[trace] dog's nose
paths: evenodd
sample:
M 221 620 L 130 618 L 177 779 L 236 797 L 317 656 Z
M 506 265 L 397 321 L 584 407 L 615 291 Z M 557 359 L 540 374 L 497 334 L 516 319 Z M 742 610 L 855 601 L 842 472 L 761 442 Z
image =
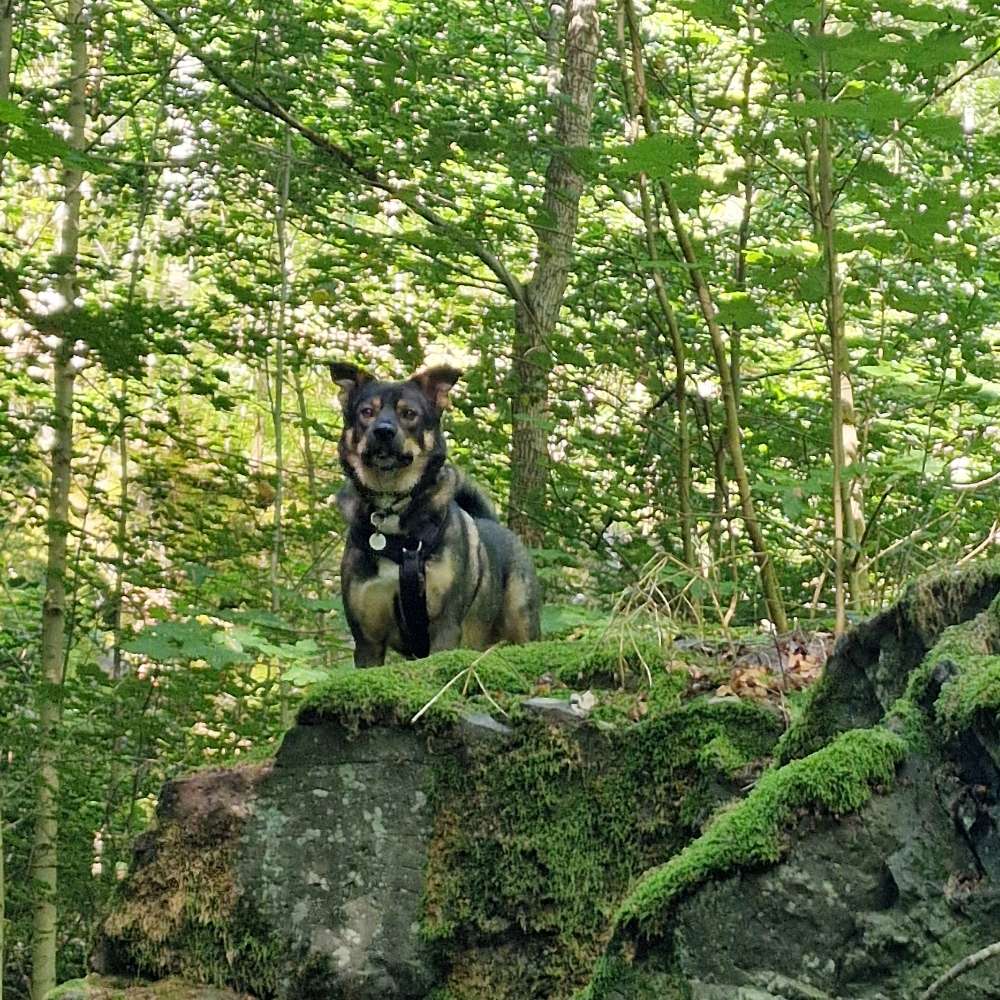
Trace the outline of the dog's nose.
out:
M 373 426 L 372 433 L 377 440 L 384 442 L 392 440 L 395 435 L 395 426 L 390 423 L 378 423 Z

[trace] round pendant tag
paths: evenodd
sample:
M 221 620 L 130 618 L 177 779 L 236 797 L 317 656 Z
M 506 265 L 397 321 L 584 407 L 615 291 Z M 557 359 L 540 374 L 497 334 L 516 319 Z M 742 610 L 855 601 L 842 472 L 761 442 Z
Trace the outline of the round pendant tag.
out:
M 369 539 L 369 545 L 372 550 L 379 551 L 385 549 L 387 542 L 385 535 L 380 532 L 374 532 Z

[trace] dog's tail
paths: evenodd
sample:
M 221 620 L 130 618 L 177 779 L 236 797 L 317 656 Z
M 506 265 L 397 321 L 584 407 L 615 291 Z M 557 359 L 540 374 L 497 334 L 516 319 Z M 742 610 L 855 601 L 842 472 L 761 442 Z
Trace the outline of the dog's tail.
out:
M 455 495 L 455 501 L 459 507 L 475 519 L 482 519 L 498 521 L 497 512 L 492 502 L 479 486 L 463 475 L 460 479 Z

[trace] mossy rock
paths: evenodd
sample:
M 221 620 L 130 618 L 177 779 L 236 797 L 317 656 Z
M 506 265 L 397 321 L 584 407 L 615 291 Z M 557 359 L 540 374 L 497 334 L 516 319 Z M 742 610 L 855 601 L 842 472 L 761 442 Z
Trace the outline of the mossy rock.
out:
M 47 994 L 45 1000 L 254 1000 L 248 994 L 238 993 L 228 989 L 190 983 L 175 977 L 151 983 L 137 982 L 124 978 L 90 975 L 85 978 L 71 981 L 63 984 Z
M 900 699 L 913 696 L 916 685 L 924 683 L 929 654 L 949 628 L 970 622 L 987 609 L 1000 592 L 1000 560 L 992 559 L 957 570 L 925 576 L 912 583 L 895 605 L 856 627 L 839 640 L 819 682 L 811 690 L 799 719 L 783 737 L 777 755 L 782 763 L 808 754 L 830 742 L 841 731 L 876 726 L 890 710 L 901 708 Z
M 652 689 L 599 689 L 588 717 L 527 711 L 523 700 L 532 693 L 568 697 L 572 686 L 611 682 L 621 652 L 583 644 L 543 643 L 489 654 L 454 652 L 427 660 L 339 674 L 310 698 L 273 762 L 252 768 L 197 773 L 174 782 L 163 791 L 157 828 L 138 845 L 136 863 L 104 930 L 108 967 L 240 986 L 262 997 L 427 997 L 435 988 L 452 1000 L 569 998 L 600 953 L 610 916 L 633 878 L 689 841 L 718 805 L 735 795 L 748 774 L 763 766 L 780 733 L 780 719 L 765 707 L 732 699 L 683 701 L 688 675 L 647 650 L 630 669 L 653 675 Z M 416 726 L 409 719 L 440 694 Z M 483 714 L 500 706 L 508 713 L 501 721 Z
M 717 1000 L 732 997 L 878 1000 L 887 996 L 915 996 L 944 970 L 1000 933 L 1000 728 L 1000 565 L 994 560 L 960 573 L 943 574 L 912 585 L 900 603 L 843 637 L 797 724 L 782 738 L 777 761 L 744 800 L 719 812 L 699 838 L 638 880 L 616 911 L 610 945 L 596 965 L 580 1000 L 619 1000 L 659 969 L 685 983 L 689 1000 Z M 1000 996 L 1000 969 L 983 967 L 940 995 L 950 1000 Z
M 841 640 L 821 683 L 774 756 L 781 723 L 769 709 L 740 700 L 687 699 L 688 675 L 670 651 L 588 639 L 471 653 L 459 651 L 363 671 L 343 670 L 312 692 L 272 764 L 191 776 L 165 791 L 158 828 L 139 845 L 136 864 L 107 927 L 107 953 L 124 968 L 154 976 L 174 974 L 284 1000 L 350 996 L 354 1000 L 571 1000 L 695 1000 L 851 997 L 861 1000 L 914 995 L 980 938 L 992 940 L 1000 927 L 1000 896 L 987 888 L 1000 876 L 1000 743 L 995 732 L 1000 699 L 1000 565 L 989 562 L 962 575 L 948 574 L 914 585 L 901 602 Z M 557 711 L 534 697 L 567 698 L 586 687 L 596 699 L 589 712 Z M 1000 995 L 1000 981 L 988 970 L 969 977 L 970 998 Z M 207 809 L 191 791 L 210 789 Z

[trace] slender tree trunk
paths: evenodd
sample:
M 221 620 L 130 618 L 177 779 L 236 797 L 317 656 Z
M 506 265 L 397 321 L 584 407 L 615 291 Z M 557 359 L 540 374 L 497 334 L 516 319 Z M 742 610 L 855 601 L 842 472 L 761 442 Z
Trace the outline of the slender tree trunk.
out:
M 279 184 L 279 198 L 276 215 L 276 230 L 281 283 L 277 319 L 275 326 L 275 351 L 274 382 L 272 392 L 272 418 L 275 447 L 275 487 L 273 533 L 270 562 L 271 611 L 278 612 L 281 606 L 280 567 L 283 542 L 284 454 L 284 372 L 286 317 L 289 298 L 289 268 L 287 218 L 291 165 L 291 133 L 286 128 L 284 153 Z M 280 707 L 282 728 L 286 728 L 291 724 L 288 685 L 282 680 L 280 684 Z
M 682 256 L 686 262 L 691 284 L 710 335 L 726 416 L 725 439 L 740 497 L 743 519 L 752 547 L 770 620 L 779 632 L 787 631 L 788 625 L 776 572 L 768 554 L 765 540 L 758 520 L 742 449 L 738 404 L 732 380 L 731 359 L 727 350 L 726 339 L 719 323 L 711 291 L 700 269 L 693 243 L 682 218 L 668 181 L 661 181 L 662 194 Z M 632 0 L 624 0 L 633 51 L 633 69 L 639 103 L 647 133 L 652 134 L 655 128 L 645 89 L 642 46 L 638 22 Z
M 13 28 L 15 0 L 0 0 L 0 100 L 6 101 L 10 99 L 13 63 Z M 0 142 L 6 135 L 7 129 L 5 125 L 0 125 Z M 0 182 L 2 180 L 3 159 L 0 155 Z
M 317 487 L 316 464 L 309 425 L 308 411 L 304 388 L 301 376 L 300 363 L 297 358 L 291 366 L 293 385 L 295 393 L 302 438 L 302 456 L 306 474 L 307 488 L 307 506 L 309 530 L 310 573 L 315 579 L 315 592 L 319 597 L 322 593 L 323 565 L 323 557 L 324 547 L 316 533 L 318 491 Z M 326 610 L 317 610 L 315 615 L 317 634 L 324 634 L 327 625 Z M 327 652 L 327 665 L 332 665 L 332 656 Z
M 835 241 L 837 226 L 834 202 L 833 163 L 829 117 L 820 115 L 817 120 L 817 142 L 818 231 L 823 249 L 826 284 L 826 320 L 831 362 L 832 450 L 832 493 L 834 516 L 835 614 L 837 633 L 845 631 L 848 588 L 853 607 L 862 609 L 866 601 L 865 570 L 858 546 L 864 534 L 864 516 L 859 484 L 852 482 L 846 474 L 846 468 L 858 458 L 858 439 L 849 360 L 845 337 L 844 296 Z M 820 97 L 823 102 L 829 99 L 829 57 L 823 52 L 820 57 Z M 816 28 L 818 37 L 825 34 L 828 11 L 823 2 Z
M 678 453 L 677 476 L 678 503 L 680 510 L 682 553 L 684 562 L 689 568 L 695 569 L 695 526 L 691 503 L 691 454 L 687 396 L 686 351 L 676 314 L 669 297 L 659 262 L 660 230 L 658 209 L 650 195 L 648 179 L 644 173 L 639 175 L 640 204 L 645 231 L 646 246 L 652 269 L 652 277 L 656 299 L 665 319 L 670 336 L 670 346 L 675 368 L 675 401 L 677 416 L 677 437 Z M 625 11 L 620 6 L 617 22 L 617 35 L 619 58 L 627 107 L 630 119 L 630 138 L 633 142 L 638 137 L 639 119 L 635 89 L 629 74 L 625 35 Z
M 67 543 L 72 465 L 74 369 L 72 365 L 74 340 L 65 332 L 53 356 L 53 421 L 55 436 L 50 458 L 50 483 L 47 522 L 48 543 L 42 616 L 41 655 L 42 676 L 35 698 L 38 721 L 37 790 L 32 871 L 35 893 L 33 921 L 31 1000 L 41 1000 L 56 984 L 59 757 L 58 748 L 65 647 Z M 69 167 L 64 173 L 65 212 L 60 225 L 56 259 L 64 320 L 76 305 L 82 171 Z M 85 92 L 88 62 L 83 0 L 67 0 L 66 28 L 70 51 L 70 95 L 67 118 L 70 129 L 68 140 L 75 149 L 83 149 L 85 138 Z
M 746 255 L 750 232 L 754 190 L 754 173 L 756 165 L 756 156 L 751 144 L 752 123 L 750 116 L 750 90 L 752 86 L 756 63 L 753 57 L 753 47 L 756 42 L 753 5 L 749 0 L 745 5 L 748 30 L 748 48 L 742 82 L 743 91 L 740 107 L 741 111 L 742 153 L 744 158 L 743 207 L 737 235 L 737 244 L 734 271 L 734 285 L 737 290 L 746 291 Z M 735 325 L 731 332 L 730 358 L 731 374 L 735 394 L 738 402 L 741 394 L 741 332 Z
M 864 496 L 860 480 L 846 475 L 846 469 L 857 460 L 860 450 L 856 411 L 844 327 L 844 295 L 836 246 L 837 227 L 829 119 L 817 118 L 817 148 L 814 154 L 807 135 L 802 138 L 806 164 L 806 189 L 817 242 L 823 250 L 826 285 L 825 299 L 826 325 L 830 349 L 833 483 L 830 490 L 834 503 L 834 524 L 835 604 L 837 621 L 843 620 L 842 628 L 846 628 L 846 608 L 848 601 L 855 610 L 864 611 L 868 605 L 867 561 L 860 548 L 865 532 Z M 826 94 L 826 56 L 821 60 L 821 91 Z M 837 570 L 838 553 L 843 565 Z
M 579 205 L 585 181 L 572 162 L 573 152 L 589 145 L 593 105 L 596 57 L 600 42 L 598 0 L 569 0 L 563 17 L 563 4 L 554 0 L 550 3 L 549 74 L 561 72 L 561 84 L 556 102 L 555 149 L 547 168 L 540 223 L 537 228 L 537 260 L 531 279 L 523 285 L 516 305 L 511 387 L 512 431 L 509 525 L 530 544 L 539 544 L 543 538 L 539 517 L 544 507 L 548 477 L 548 384 L 553 364 L 549 343 L 560 314 L 571 265 Z M 564 56 L 559 66 L 557 33 L 565 22 Z

